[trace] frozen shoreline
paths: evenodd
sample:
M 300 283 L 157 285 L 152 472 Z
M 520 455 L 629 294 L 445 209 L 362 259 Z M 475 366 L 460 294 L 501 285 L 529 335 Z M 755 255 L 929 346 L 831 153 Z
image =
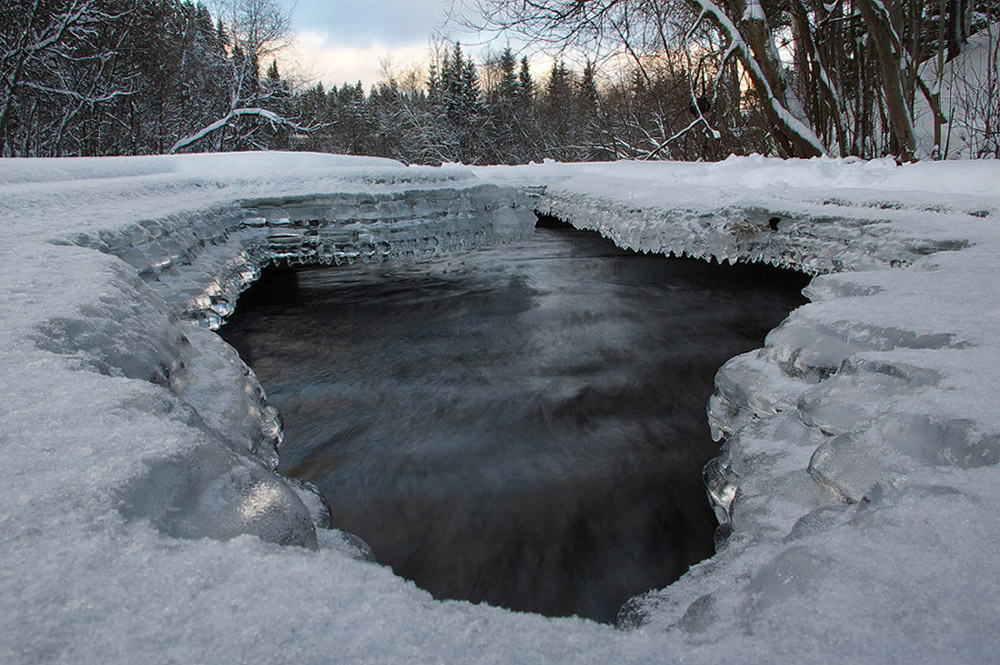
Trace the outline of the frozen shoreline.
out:
M 331 661 L 560 662 L 744 661 L 975 662 L 994 652 L 1000 566 L 990 554 L 1000 537 L 996 484 L 1000 459 L 1000 417 L 993 405 L 1000 378 L 999 230 L 1000 170 L 995 163 L 916 164 L 731 159 L 719 164 L 546 165 L 487 169 L 407 169 L 387 160 L 269 154 L 91 160 L 10 160 L 0 165 L 0 202 L 5 234 L 0 301 L 8 314 L 0 331 L 4 509 L 0 514 L 0 654 L 5 662 Z M 388 200 L 410 191 L 472 190 L 485 182 L 548 187 L 540 205 L 581 227 L 594 227 L 631 248 L 723 257 L 758 256 L 813 273 L 848 270 L 813 280 L 807 304 L 770 335 L 765 350 L 738 357 L 722 368 L 709 414 L 714 428 L 726 436 L 725 461 L 712 481 L 734 532 L 719 554 L 667 589 L 633 603 L 626 619 L 641 630 L 622 632 L 580 620 L 556 620 L 461 603 L 439 603 L 385 569 L 350 558 L 349 547 L 314 549 L 313 515 L 295 493 L 236 448 L 261 421 L 259 395 L 215 335 L 175 320 L 165 298 L 185 280 L 142 281 L 134 264 L 70 243 L 80 235 L 115 238 L 144 218 L 174 230 L 218 222 L 253 198 L 373 194 Z
M 997 646 L 984 611 L 992 588 L 992 496 L 970 490 L 1000 462 L 1000 423 L 991 412 L 998 368 L 993 353 L 997 306 L 989 273 L 996 256 L 995 201 L 938 191 L 933 204 L 925 197 L 934 188 L 929 177 L 916 177 L 907 192 L 864 189 L 849 197 L 808 186 L 812 162 L 799 177 L 808 187 L 795 192 L 788 184 L 732 191 L 734 203 L 718 206 L 707 220 L 699 200 L 710 200 L 712 170 L 726 171 L 726 164 L 678 166 L 677 183 L 663 177 L 647 188 L 641 205 L 634 195 L 656 171 L 633 164 L 637 177 L 582 172 L 550 187 L 542 208 L 583 228 L 595 228 L 625 247 L 725 260 L 738 256 L 819 274 L 805 291 L 810 300 L 769 335 L 764 349 L 734 358 L 720 369 L 708 414 L 714 437 L 725 441 L 719 459 L 706 470 L 706 483 L 721 522 L 720 552 L 667 589 L 632 600 L 620 617 L 622 627 L 684 632 L 693 652 L 715 653 L 719 643 L 762 630 L 796 631 L 800 640 L 791 660 L 820 660 L 857 639 L 846 653 L 862 662 L 951 659 L 971 663 Z M 834 623 L 825 617 L 832 606 L 851 609 Z M 884 636 L 869 651 L 856 634 Z M 741 175 L 738 164 L 753 158 L 729 163 L 734 181 Z M 989 542 L 976 542 L 985 529 Z

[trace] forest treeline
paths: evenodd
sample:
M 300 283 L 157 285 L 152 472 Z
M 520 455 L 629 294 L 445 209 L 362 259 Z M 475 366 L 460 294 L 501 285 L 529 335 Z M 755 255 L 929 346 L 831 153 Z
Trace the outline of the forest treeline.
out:
M 132 155 L 192 151 L 284 149 L 387 156 L 409 163 L 520 163 L 547 158 L 577 161 L 616 159 L 719 159 L 731 154 L 915 156 L 914 115 L 919 104 L 932 110 L 936 156 L 944 156 L 959 110 L 940 96 L 942 64 L 961 53 L 969 35 L 994 25 L 1000 0 L 589 0 L 539 0 L 528 4 L 506 0 L 481 0 L 484 27 L 517 31 L 536 44 L 604 55 L 601 67 L 589 60 L 571 67 L 559 58 L 540 76 L 508 48 L 476 64 L 457 44 L 440 49 L 422 74 L 386 75 L 368 91 L 360 83 L 328 88 L 283 77 L 273 56 L 289 36 L 288 18 L 273 0 L 229 0 L 214 13 L 190 0 L 0 0 L 0 156 Z M 1000 92 L 996 79 L 996 47 L 989 41 L 994 54 L 966 129 L 978 147 L 978 156 L 1000 156 Z

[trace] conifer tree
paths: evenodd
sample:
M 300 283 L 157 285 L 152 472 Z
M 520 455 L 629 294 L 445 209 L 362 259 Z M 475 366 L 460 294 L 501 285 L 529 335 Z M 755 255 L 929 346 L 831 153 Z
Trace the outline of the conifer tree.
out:
M 596 83 L 594 63 L 588 59 L 583 70 L 576 97 L 576 116 L 574 120 L 575 127 L 580 146 L 575 158 L 582 161 L 590 161 L 608 158 L 607 152 L 601 148 L 601 126 L 599 114 L 599 96 Z
M 572 112 L 574 100 L 572 75 L 562 60 L 553 61 L 545 87 L 541 108 L 543 115 L 542 129 L 544 133 L 545 146 L 549 146 L 547 151 L 553 158 L 564 161 L 571 160 L 574 152 L 573 141 L 574 120 Z
M 534 103 L 535 95 L 535 85 L 530 70 L 528 58 L 525 56 L 521 59 L 518 77 L 519 87 L 518 91 L 522 106 L 530 106 Z
M 519 103 L 520 85 L 516 71 L 517 62 L 511 49 L 507 47 L 502 53 L 499 61 L 500 75 L 490 112 L 492 131 L 492 144 L 489 152 L 494 161 L 502 163 L 517 163 L 519 155 L 520 114 Z
M 517 124 L 516 151 L 512 159 L 517 163 L 523 163 L 541 159 L 543 154 L 541 137 L 538 122 L 536 103 L 536 85 L 530 70 L 530 64 L 527 56 L 522 56 L 518 72 L 517 101 Z

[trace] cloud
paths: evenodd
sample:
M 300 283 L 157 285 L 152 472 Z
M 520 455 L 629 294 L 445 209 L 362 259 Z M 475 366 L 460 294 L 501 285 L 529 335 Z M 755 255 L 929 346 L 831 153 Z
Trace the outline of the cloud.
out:
M 443 26 L 446 18 L 449 0 L 384 0 L 360 2 L 353 0 L 297 0 L 293 15 L 293 21 L 298 31 L 323 30 L 342 47 L 366 49 L 373 43 L 392 44 L 411 44 L 424 41 L 432 34 Z
M 286 0 L 280 0 L 292 11 L 293 44 L 278 56 L 279 70 L 313 80 L 322 81 L 324 85 L 363 82 L 367 88 L 381 79 L 380 59 L 388 56 L 398 68 L 406 70 L 415 65 L 425 67 L 429 60 L 431 38 L 459 39 L 468 54 L 475 55 L 481 50 L 474 45 L 481 39 L 480 35 L 466 31 L 458 24 L 446 24 L 449 10 L 468 11 L 462 0 Z
M 278 56 L 279 68 L 284 72 L 298 77 L 323 83 L 327 88 L 345 83 L 355 83 L 360 79 L 367 88 L 382 79 L 382 63 L 388 56 L 395 67 L 406 69 L 415 65 L 424 66 L 429 58 L 429 43 L 426 36 L 408 43 L 389 44 L 375 39 L 364 45 L 342 45 L 327 32 L 303 31 L 294 36 L 294 42 Z

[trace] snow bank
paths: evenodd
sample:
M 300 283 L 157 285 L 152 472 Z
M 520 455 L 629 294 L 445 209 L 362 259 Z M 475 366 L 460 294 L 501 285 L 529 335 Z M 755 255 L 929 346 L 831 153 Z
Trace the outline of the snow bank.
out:
M 929 91 L 940 94 L 940 108 L 948 122 L 941 127 L 941 151 L 948 159 L 995 158 L 1000 156 L 1000 139 L 996 127 L 996 118 L 1000 108 L 997 92 L 1000 85 L 1000 24 L 995 23 L 986 27 L 970 37 L 958 56 L 943 65 L 939 82 L 937 58 L 930 58 L 921 65 L 919 72 Z M 935 121 L 931 106 L 925 95 L 918 90 L 914 102 L 914 126 L 922 151 L 928 153 L 934 148 Z
M 989 554 L 1000 538 L 996 464 L 1000 459 L 1000 418 L 993 405 L 1000 377 L 997 273 L 1000 170 L 995 165 L 790 162 L 745 158 L 714 164 L 541 165 L 521 168 L 405 168 L 391 161 L 316 155 L 257 154 L 86 160 L 0 160 L 0 212 L 6 241 L 0 249 L 0 435 L 4 464 L 0 466 L 0 661 L 5 662 L 575 662 L 831 662 L 979 662 L 995 652 L 1000 566 Z M 628 633 L 580 620 L 556 620 L 456 602 L 441 603 L 370 561 L 351 539 L 323 528 L 323 507 L 306 488 L 289 483 L 269 470 L 281 428 L 251 373 L 213 333 L 182 318 L 211 324 L 231 310 L 234 296 L 268 256 L 287 261 L 377 260 L 385 255 L 431 252 L 496 240 L 525 222 L 523 201 L 501 185 L 546 186 L 536 203 L 581 226 L 595 227 L 627 246 L 729 260 L 748 257 L 819 274 L 808 290 L 813 303 L 794 312 L 760 351 L 735 358 L 720 371 L 709 413 L 714 432 L 726 441 L 707 478 L 721 519 L 720 553 L 668 588 L 632 601 L 621 617 Z

